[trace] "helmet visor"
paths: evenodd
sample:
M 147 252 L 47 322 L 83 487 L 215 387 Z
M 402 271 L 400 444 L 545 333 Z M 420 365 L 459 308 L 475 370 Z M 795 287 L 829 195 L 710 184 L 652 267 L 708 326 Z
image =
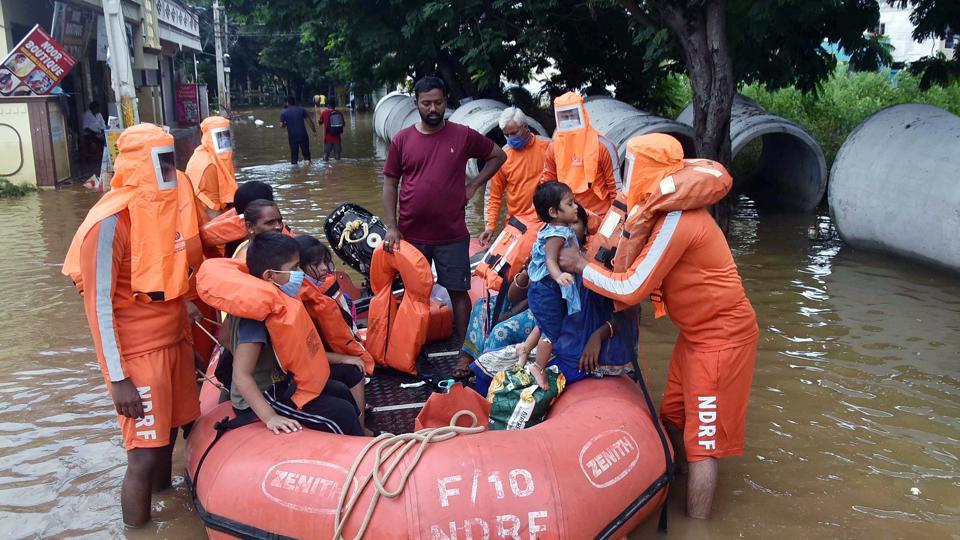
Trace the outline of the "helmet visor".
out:
M 214 148 L 216 153 L 220 153 L 233 151 L 232 132 L 230 128 L 219 128 L 211 130 L 211 132 Z
M 557 131 L 561 132 L 577 130 L 585 127 L 583 120 L 582 108 L 578 105 L 575 105 L 556 109 L 555 114 L 557 126 Z
M 177 187 L 177 173 L 174 146 L 169 146 L 155 147 L 151 149 L 151 153 L 159 191 L 165 190 L 174 189 Z

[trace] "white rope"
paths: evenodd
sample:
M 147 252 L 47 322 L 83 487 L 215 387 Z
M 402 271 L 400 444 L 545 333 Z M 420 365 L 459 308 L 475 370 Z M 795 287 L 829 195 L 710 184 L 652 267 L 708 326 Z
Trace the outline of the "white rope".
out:
M 410 476 L 422 457 L 429 444 L 448 440 L 461 434 L 473 434 L 483 432 L 487 427 L 478 425 L 478 420 L 475 414 L 468 410 L 461 410 L 453 415 L 449 425 L 435 428 L 426 428 L 413 433 L 394 435 L 387 433 L 374 438 L 360 452 L 346 477 L 335 515 L 333 539 L 339 540 L 343 538 L 343 531 L 355 506 L 372 479 L 375 491 L 354 540 L 362 538 L 372 518 L 380 497 L 394 498 L 401 494 L 407 483 Z M 408 452 L 419 443 L 419 447 L 408 468 L 400 473 L 399 481 L 395 490 L 388 489 L 386 484 Z M 374 454 L 373 468 L 362 480 L 347 502 L 348 494 L 361 464 L 372 450 Z M 456 426 L 457 420 L 464 415 L 472 419 L 470 427 Z M 394 458 L 382 473 L 381 469 L 392 456 Z

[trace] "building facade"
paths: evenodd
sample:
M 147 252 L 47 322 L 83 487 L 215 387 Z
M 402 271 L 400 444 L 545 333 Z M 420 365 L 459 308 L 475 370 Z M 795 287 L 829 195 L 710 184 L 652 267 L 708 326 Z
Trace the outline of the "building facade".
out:
M 33 173 L 37 185 L 48 186 L 65 179 L 99 172 L 100 157 L 85 146 L 82 134 L 82 117 L 91 102 L 96 101 L 104 118 L 117 115 L 116 97 L 112 85 L 103 6 L 101 0 L 38 1 L 0 0 L 0 58 L 5 57 L 37 23 L 47 30 L 78 62 L 61 84 L 62 94 L 56 97 L 18 98 L 0 98 L 0 113 L 16 109 L 18 101 L 38 101 L 55 102 L 57 106 L 45 106 L 49 121 L 63 125 L 65 143 L 69 153 L 69 172 L 65 173 L 61 165 L 51 177 L 39 163 Z M 206 88 L 193 86 L 193 96 L 184 85 L 194 82 L 194 56 L 201 51 L 199 17 L 193 8 L 177 0 L 122 0 L 121 5 L 132 66 L 140 121 L 169 126 L 178 139 L 194 139 L 201 101 L 206 101 Z M 21 147 L 43 148 L 45 141 L 23 141 L 43 131 L 44 126 L 33 125 L 32 133 L 18 133 Z M 12 150 L 16 145 L 6 140 L 11 134 L 0 129 L 0 145 Z M 22 168 L 13 180 L 27 184 L 30 174 Z M 22 148 L 19 161 L 30 162 L 31 148 Z M 13 168 L 0 163 L 0 178 Z M 1 156 L 0 160 L 15 161 Z

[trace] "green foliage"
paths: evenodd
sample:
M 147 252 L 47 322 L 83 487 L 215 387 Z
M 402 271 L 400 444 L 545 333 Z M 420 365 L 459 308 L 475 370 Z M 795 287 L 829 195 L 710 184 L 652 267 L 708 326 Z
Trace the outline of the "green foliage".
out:
M 24 195 L 38 191 L 37 187 L 31 185 L 21 184 L 15 184 L 4 178 L 0 178 L 0 198 L 10 198 L 24 196 Z
M 870 115 L 888 106 L 910 102 L 930 104 L 960 115 L 960 84 L 922 90 L 920 78 L 910 73 L 901 71 L 892 77 L 889 71 L 875 72 L 849 72 L 844 68 L 839 68 L 822 86 L 818 95 L 804 94 L 795 88 L 789 88 L 771 91 L 758 84 L 744 85 L 740 92 L 753 99 L 770 112 L 794 121 L 809 131 L 821 144 L 829 167 L 843 142 L 856 127 Z

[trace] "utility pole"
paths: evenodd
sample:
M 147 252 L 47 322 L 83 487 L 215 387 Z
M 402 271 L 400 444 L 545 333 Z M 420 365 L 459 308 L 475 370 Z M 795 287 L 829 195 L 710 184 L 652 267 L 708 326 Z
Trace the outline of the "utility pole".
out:
M 214 32 L 217 80 L 218 98 L 218 109 L 220 115 L 226 116 L 227 112 L 227 98 L 225 98 L 226 87 L 225 78 L 223 56 L 223 35 L 220 23 L 220 5 L 219 0 L 214 0 L 213 8 Z
M 109 51 L 111 80 L 115 97 L 118 101 L 118 115 L 122 128 L 127 128 L 139 122 L 136 93 L 134 85 L 130 54 L 120 0 L 103 0 L 104 19 Z
M 230 48 L 229 35 L 229 25 L 226 12 L 224 10 L 223 17 L 223 43 L 224 53 L 223 58 L 224 68 L 225 94 L 225 102 L 228 111 L 232 109 L 230 86 L 231 70 L 229 48 Z

